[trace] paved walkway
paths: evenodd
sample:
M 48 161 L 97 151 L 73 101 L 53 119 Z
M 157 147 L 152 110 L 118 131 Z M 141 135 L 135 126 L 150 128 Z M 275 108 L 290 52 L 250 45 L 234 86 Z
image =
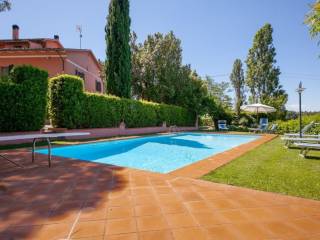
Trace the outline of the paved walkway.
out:
M 95 240 L 136 239 L 160 239 L 191 240 L 214 239 L 222 240 L 245 239 L 243 240 L 282 239 L 320 239 L 320 201 L 315 201 L 218 184 L 193 179 L 189 177 L 166 174 L 159 174 L 74 160 L 54 158 L 52 169 L 46 168 L 46 157 L 37 156 L 37 165 L 31 165 L 29 161 L 31 157 L 29 152 L 23 149 L 17 153 L 7 152 L 11 159 L 25 159 L 22 163 L 29 168 L 23 170 L 13 169 L 2 161 L 0 171 L 2 184 L 6 186 L 6 191 L 0 191 L 0 239 L 34 239 L 38 240 L 63 239 Z

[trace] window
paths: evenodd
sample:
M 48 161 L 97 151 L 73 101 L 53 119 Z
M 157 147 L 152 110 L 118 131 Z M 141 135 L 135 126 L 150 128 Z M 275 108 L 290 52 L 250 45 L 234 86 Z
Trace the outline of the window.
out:
M 96 80 L 96 91 L 98 92 L 102 92 L 102 88 L 101 83 L 100 81 Z
M 0 67 L 0 77 L 7 76 L 8 76 L 10 72 L 13 67 L 13 65 L 8 65 L 10 66 L 6 66 Z
M 75 71 L 75 75 L 83 79 L 84 81 L 85 79 L 85 74 L 83 72 L 79 71 L 76 69 Z

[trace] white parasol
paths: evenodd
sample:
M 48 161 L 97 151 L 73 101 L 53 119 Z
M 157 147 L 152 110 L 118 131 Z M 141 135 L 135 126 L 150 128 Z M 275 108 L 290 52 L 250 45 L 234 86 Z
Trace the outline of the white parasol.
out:
M 261 104 L 260 103 L 256 103 L 254 104 L 244 105 L 240 107 L 241 109 L 241 110 L 249 112 L 256 113 L 258 119 L 258 114 L 261 113 L 268 113 L 275 112 L 276 110 L 275 108 L 270 106 Z

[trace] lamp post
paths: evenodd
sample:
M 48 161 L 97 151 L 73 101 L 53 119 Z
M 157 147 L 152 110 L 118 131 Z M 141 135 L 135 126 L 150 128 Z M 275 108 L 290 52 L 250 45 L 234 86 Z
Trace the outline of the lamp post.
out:
M 306 89 L 302 87 L 302 81 L 301 83 L 300 81 L 299 86 L 296 90 L 298 92 L 299 96 L 299 135 L 301 139 L 302 137 L 302 119 L 301 104 L 301 96 L 302 92 Z

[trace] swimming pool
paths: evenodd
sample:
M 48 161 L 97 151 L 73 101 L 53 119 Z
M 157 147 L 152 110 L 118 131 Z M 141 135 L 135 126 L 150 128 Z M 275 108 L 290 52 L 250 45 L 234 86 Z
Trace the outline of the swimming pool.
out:
M 151 171 L 161 173 L 167 173 L 227 150 L 259 138 L 259 136 L 249 135 L 237 135 L 194 133 L 181 133 L 166 135 L 142 137 L 130 139 L 99 142 L 61 147 L 52 148 L 52 155 L 57 156 L 77 159 L 87 161 L 133 168 Z M 47 154 L 47 149 L 37 150 L 38 153 Z

